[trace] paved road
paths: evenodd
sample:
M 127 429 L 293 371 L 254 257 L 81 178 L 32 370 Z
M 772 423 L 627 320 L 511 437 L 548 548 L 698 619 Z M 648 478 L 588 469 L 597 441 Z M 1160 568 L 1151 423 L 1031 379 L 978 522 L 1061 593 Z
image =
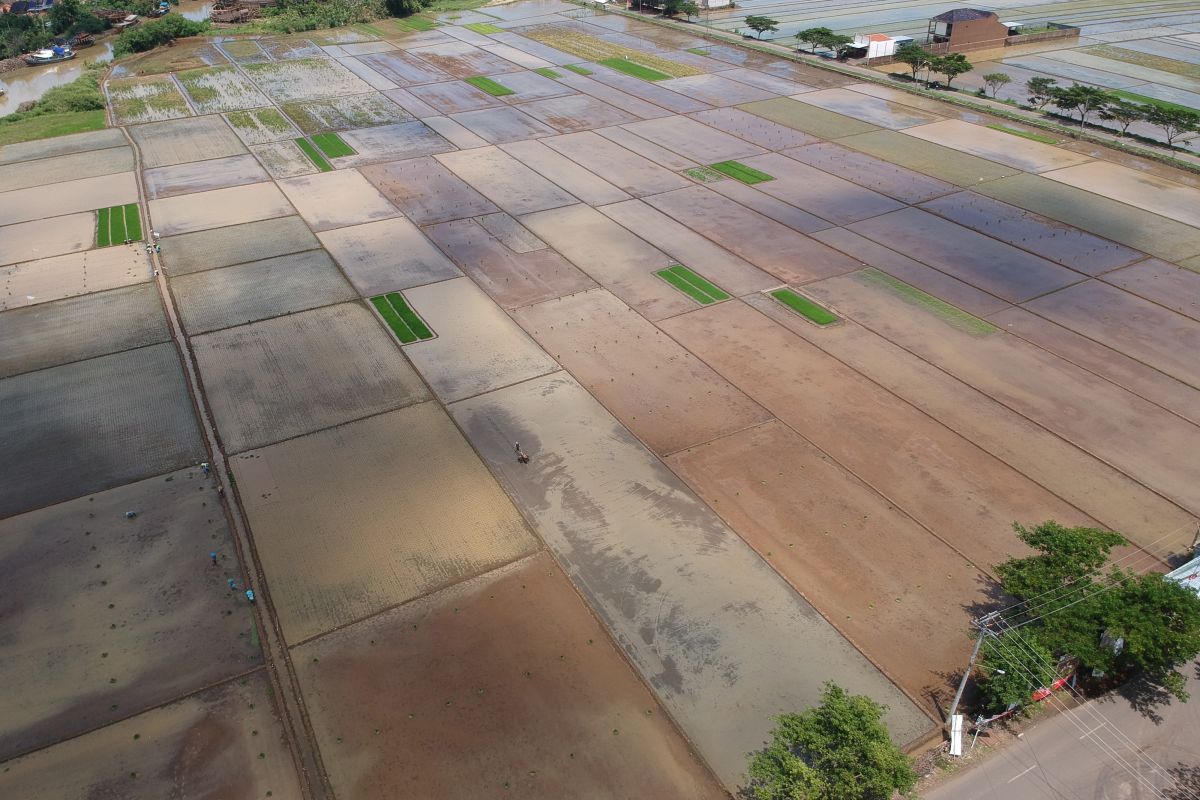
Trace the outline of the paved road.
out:
M 1071 800 L 1148 800 L 1153 797 L 1174 800 L 1200 799 L 1200 668 L 1199 661 L 1186 671 L 1193 700 L 1185 705 L 1176 701 L 1156 711 L 1162 718 L 1158 724 L 1132 708 L 1127 700 L 1117 697 L 1108 702 L 1090 703 L 1070 713 L 1059 713 L 1033 727 L 1024 736 L 970 769 L 923 795 L 926 800 L 1046 800 L 1064 798 Z M 1133 741 L 1146 757 L 1141 757 L 1122 736 Z

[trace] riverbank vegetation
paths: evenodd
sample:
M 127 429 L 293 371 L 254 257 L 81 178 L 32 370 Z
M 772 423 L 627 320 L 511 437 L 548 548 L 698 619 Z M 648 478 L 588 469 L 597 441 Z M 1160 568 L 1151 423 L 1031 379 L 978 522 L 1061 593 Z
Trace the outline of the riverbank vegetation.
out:
M 72 83 L 50 89 L 30 109 L 0 118 L 0 145 L 105 128 L 105 100 L 99 86 L 99 79 L 108 64 L 92 64 Z

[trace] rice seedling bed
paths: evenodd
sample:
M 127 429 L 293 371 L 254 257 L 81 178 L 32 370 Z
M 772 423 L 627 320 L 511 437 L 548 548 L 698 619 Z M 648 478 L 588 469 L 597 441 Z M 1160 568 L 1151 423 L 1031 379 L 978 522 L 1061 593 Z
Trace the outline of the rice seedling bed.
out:
M 462 26 L 467 29 L 480 34 L 490 34 L 503 33 L 504 30 L 490 23 L 469 23 Z
M 465 82 L 493 96 L 500 97 L 516 94 L 515 91 L 492 79 L 480 76 L 469 77 L 464 79 Z
M 729 160 L 709 165 L 711 169 L 740 181 L 746 184 L 751 185 L 768 181 L 774 180 L 773 176 L 752 168 L 734 160 Z
M 561 78 L 561 74 L 553 69 L 544 67 L 535 69 L 532 71 L 547 78 L 556 79 Z
M 107 247 L 111 245 L 124 243 L 127 239 L 135 241 L 140 241 L 142 237 L 142 229 L 139 211 L 136 203 L 99 209 L 97 213 L 97 219 L 96 242 L 98 247 Z
M 620 72 L 648 81 L 657 81 L 671 79 L 671 75 L 649 68 L 630 60 L 626 57 L 618 57 L 600 60 L 598 63 Z
M 404 344 L 433 338 L 433 333 L 424 322 L 409 306 L 399 292 L 393 292 L 371 298 L 371 303 L 399 340 Z
M 707 305 L 729 299 L 730 295 L 685 266 L 676 264 L 668 268 L 654 273 L 677 289 L 703 305 Z
M 784 288 L 770 292 L 771 296 L 780 303 L 798 314 L 815 323 L 822 326 L 838 321 L 838 317 L 823 307 L 792 290 Z
M 304 138 L 299 138 L 294 141 L 305 154 L 321 172 L 333 171 L 333 167 L 324 156 L 311 142 Z
M 335 133 L 324 133 L 322 134 L 316 134 L 311 137 L 312 141 L 327 157 L 332 158 L 342 157 L 356 154 L 356 151 L 348 145 Z

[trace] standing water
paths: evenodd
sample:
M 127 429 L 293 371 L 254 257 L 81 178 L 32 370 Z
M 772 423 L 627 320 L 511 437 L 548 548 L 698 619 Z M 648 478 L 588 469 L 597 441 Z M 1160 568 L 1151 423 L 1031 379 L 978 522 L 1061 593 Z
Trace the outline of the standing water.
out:
M 7 89 L 7 94 L 0 96 L 0 117 L 15 112 L 21 103 L 39 99 L 48 89 L 72 82 L 82 74 L 86 64 L 99 60 L 111 59 L 112 55 L 112 40 L 108 39 L 91 47 L 79 50 L 77 58 L 55 64 L 18 69 L 0 74 L 0 85 Z

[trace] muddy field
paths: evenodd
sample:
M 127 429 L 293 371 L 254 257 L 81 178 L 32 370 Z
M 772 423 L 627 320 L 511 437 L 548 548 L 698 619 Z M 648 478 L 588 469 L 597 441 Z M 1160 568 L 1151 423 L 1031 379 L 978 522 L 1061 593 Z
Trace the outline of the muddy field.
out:
M 344 303 L 194 337 L 192 343 L 215 421 L 228 452 L 238 452 L 423 400 L 427 392 L 394 345 L 390 337 L 363 306 Z M 244 403 L 245 395 L 264 398 L 263 403 Z
M 243 598 L 227 589 L 226 577 L 241 579 L 241 572 L 213 482 L 193 467 L 0 521 L 0 565 L 6 574 L 0 627 L 9 655 L 0 666 L 0 677 L 9 689 L 0 734 L 0 759 L 59 741 L 257 667 L 262 662 L 257 643 L 251 636 L 252 617 Z M 209 552 L 218 552 L 218 566 L 210 564 Z M 131 508 L 138 513 L 132 520 L 124 516 Z
M 268 219 L 294 214 L 296 210 L 276 185 L 269 182 L 262 182 L 153 200 L 147 203 L 157 231 L 163 236 L 167 236 L 229 226 L 249 221 Z
M 129 128 L 129 132 L 140 149 L 143 168 L 161 167 L 246 153 L 245 146 L 219 115 L 208 115 L 194 119 L 142 125 Z
M 258 222 L 253 222 L 161 239 L 162 256 L 172 276 L 303 251 L 320 247 L 320 243 L 299 217 L 289 216 Z
M 715 799 L 725 794 L 690 752 L 651 693 L 638 680 L 550 557 L 540 554 L 297 648 L 301 679 L 308 695 L 318 737 L 339 797 L 390 798 L 402 794 L 425 797 L 466 798 L 508 793 L 527 798 L 674 796 Z
M 451 260 L 433 245 L 412 222 L 403 218 L 394 218 L 320 233 L 320 240 L 362 296 L 367 297 L 456 277 L 462 274 Z
M 124 146 L 95 151 L 56 156 L 32 161 L 15 163 L 0 167 L 0 192 L 5 192 L 84 178 L 130 171 L 134 169 L 133 153 L 131 148 Z
M 422 403 L 237 456 L 232 464 L 269 579 L 271 590 L 286 638 L 294 644 L 517 559 L 537 549 L 537 543 L 506 496 L 439 405 Z
M 202 459 L 199 435 L 176 352 L 172 344 L 159 344 L 0 380 L 0 403 L 5 409 L 6 424 L 0 431 L 0 447 L 8 456 L 0 467 L 0 518 L 178 468 Z
M 170 335 L 156 288 L 145 285 L 61 300 L 0 314 L 0 338 L 4 343 L 4 350 L 0 354 L 0 378 L 165 341 Z
M 254 800 L 265 797 L 298 797 L 300 791 L 291 754 L 281 729 L 268 684 L 261 671 L 241 679 L 225 683 L 6 764 L 0 779 L 0 789 L 11 796 L 41 800 L 96 796 L 98 792 L 120 797 L 219 797 L 234 800 Z
M 50 257 L 0 268 L 4 283 L 4 294 L 0 296 L 0 310 L 18 308 L 149 281 L 152 271 L 145 251 L 133 246 L 120 246 Z M 27 228 L 31 234 L 52 226 L 64 239 L 77 236 L 83 239 L 73 249 L 82 249 L 90 245 L 94 232 L 95 222 L 93 213 L 68 217 L 59 217 L 50 221 L 53 225 L 30 223 L 0 229 L 0 244 L 4 241 L 3 232 Z M 41 248 L 31 242 L 25 252 Z M 15 246 L 11 254 L 22 255 Z

